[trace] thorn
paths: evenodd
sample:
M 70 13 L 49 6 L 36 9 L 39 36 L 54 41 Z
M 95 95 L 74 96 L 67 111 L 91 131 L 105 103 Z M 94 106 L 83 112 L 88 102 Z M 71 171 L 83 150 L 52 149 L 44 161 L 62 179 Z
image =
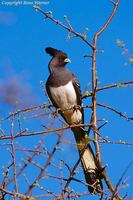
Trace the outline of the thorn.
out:
M 88 58 L 86 57 L 92 58 L 92 55 L 83 55 L 84 58 Z

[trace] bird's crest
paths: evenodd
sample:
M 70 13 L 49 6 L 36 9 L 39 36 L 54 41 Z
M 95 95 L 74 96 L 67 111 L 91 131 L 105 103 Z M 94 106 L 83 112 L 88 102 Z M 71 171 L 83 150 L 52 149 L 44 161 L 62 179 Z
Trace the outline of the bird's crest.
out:
M 47 53 L 52 56 L 54 57 L 58 55 L 62 56 L 67 58 L 67 54 L 66 54 L 63 52 L 59 50 L 55 49 L 51 47 L 46 47 L 48 48 L 45 48 L 46 53 Z

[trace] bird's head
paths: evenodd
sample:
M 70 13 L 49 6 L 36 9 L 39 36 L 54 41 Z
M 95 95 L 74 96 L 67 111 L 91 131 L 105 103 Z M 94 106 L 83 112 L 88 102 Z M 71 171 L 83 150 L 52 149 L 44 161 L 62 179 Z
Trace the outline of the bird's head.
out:
M 59 65 L 63 65 L 64 66 L 66 64 L 71 62 L 69 58 L 68 59 L 67 54 L 59 50 L 55 49 L 51 47 L 48 47 L 45 49 L 46 53 L 47 53 L 53 57 L 54 59 L 55 57 L 54 61 L 59 63 L 57 64 Z

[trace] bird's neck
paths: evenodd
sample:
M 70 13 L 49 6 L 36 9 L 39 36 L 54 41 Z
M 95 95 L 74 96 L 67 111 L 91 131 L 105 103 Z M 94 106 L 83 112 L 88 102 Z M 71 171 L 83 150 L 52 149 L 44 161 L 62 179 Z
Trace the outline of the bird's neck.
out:
M 50 64 L 49 67 L 50 74 L 54 74 L 53 73 L 55 74 L 57 72 L 58 73 L 63 70 L 66 69 L 64 67 L 57 65 Z M 62 70 L 61 69 L 62 67 Z
M 50 71 L 50 73 L 53 73 L 54 72 L 57 71 L 58 68 L 60 70 L 64 69 L 65 67 L 64 66 L 63 63 L 59 62 L 59 60 L 56 57 L 51 59 L 50 63 L 49 63 L 49 71 Z M 59 68 L 60 68 L 60 69 Z

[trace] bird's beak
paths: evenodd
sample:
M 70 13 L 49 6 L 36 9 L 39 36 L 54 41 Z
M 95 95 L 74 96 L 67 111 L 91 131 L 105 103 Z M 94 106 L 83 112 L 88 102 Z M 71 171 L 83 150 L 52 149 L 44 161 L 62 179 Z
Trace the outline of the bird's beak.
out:
M 71 60 L 68 58 L 67 58 L 63 61 L 66 63 L 71 63 Z

